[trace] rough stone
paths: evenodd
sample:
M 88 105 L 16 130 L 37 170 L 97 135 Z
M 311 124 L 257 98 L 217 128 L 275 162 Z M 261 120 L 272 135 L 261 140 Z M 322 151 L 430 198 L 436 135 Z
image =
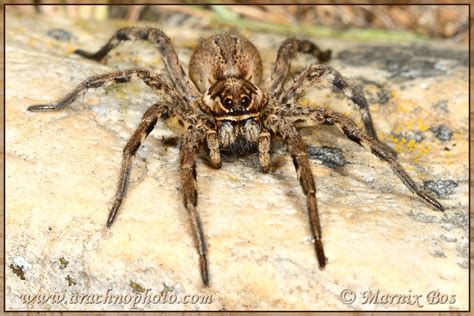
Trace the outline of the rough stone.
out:
M 441 197 L 445 197 L 454 194 L 455 190 L 458 186 L 458 185 L 459 184 L 454 181 L 450 180 L 438 180 L 436 181 L 431 180 L 425 181 L 424 182 L 424 188 L 431 190 L 433 192 L 435 192 L 437 196 Z
M 345 160 L 341 150 L 337 148 L 326 147 L 326 146 L 321 147 L 317 147 L 309 145 L 307 147 L 307 152 L 310 159 L 315 159 L 321 161 L 322 164 L 330 168 L 335 170 L 339 170 L 345 166 L 349 162 Z
M 65 41 L 67 42 L 72 40 L 73 38 L 72 34 L 69 32 L 62 29 L 52 29 L 47 32 L 47 35 L 59 41 Z
M 312 164 L 328 265 L 324 270 L 319 270 L 311 242 L 305 202 L 291 159 L 282 145 L 274 144 L 271 174 L 261 174 L 253 163 L 255 156 L 226 159 L 221 170 L 211 169 L 202 158 L 197 163 L 199 208 L 208 243 L 211 280 L 209 288 L 203 288 L 187 213 L 183 206 L 180 188 L 178 146 L 165 146 L 162 140 L 177 136 L 166 126 L 159 122 L 135 157 L 128 194 L 115 224 L 106 230 L 105 223 L 115 192 L 123 148 L 148 106 L 159 100 L 144 84 L 138 82 L 88 92 L 68 108 L 57 113 L 32 113 L 25 111 L 29 105 L 54 101 L 72 89 L 88 76 L 138 66 L 154 69 L 169 81 L 159 54 L 148 43 L 124 43 L 101 64 L 85 60 L 71 53 L 77 48 L 98 49 L 116 29 L 126 25 L 121 22 L 100 23 L 16 16 L 6 6 L 6 152 L 6 250 L 6 310 L 16 310 L 249 310 L 468 310 L 467 234 L 468 204 L 468 92 L 467 46 L 444 45 L 442 50 L 426 42 L 423 46 L 343 41 L 335 39 L 314 39 L 320 47 L 333 49 L 335 58 L 330 63 L 350 80 L 361 76 L 382 85 L 390 97 L 385 104 L 371 103 L 371 110 L 380 138 L 399 152 L 398 159 L 419 184 L 428 179 L 451 179 L 459 184 L 453 194 L 440 198 L 446 213 L 436 212 L 406 189 L 387 165 L 331 127 L 302 130 L 304 141 L 312 146 L 339 148 L 347 163 L 345 176 L 317 163 Z M 360 124 L 359 113 L 339 94 L 322 86 L 300 101 L 302 106 L 327 106 L 351 116 Z M 161 26 L 174 42 L 184 66 L 200 37 L 216 31 Z M 247 33 L 262 53 L 266 77 L 283 36 L 261 33 Z M 422 306 L 403 304 L 365 304 L 362 296 L 369 291 L 388 295 L 413 294 L 422 295 Z M 409 130 L 425 131 L 444 123 L 456 132 L 449 141 L 441 141 L 429 132 L 421 143 L 391 136 Z M 431 305 L 425 300 L 432 290 L 457 296 L 453 303 Z M 58 41 L 45 35 L 50 29 L 62 29 L 74 35 L 70 42 Z M 299 56 L 292 65 L 295 73 L 315 61 L 310 56 Z M 126 298 L 139 294 L 168 301 L 127 302 Z M 195 304 L 178 304 L 172 300 L 200 294 Z M 439 111 L 432 107 L 443 99 L 449 106 L 449 112 Z M 354 303 L 345 302 L 344 289 L 357 294 Z M 99 295 L 110 300 L 97 304 Z M 450 241 L 439 238 L 443 233 Z
M 450 141 L 453 135 L 453 131 L 448 127 L 444 125 L 439 125 L 439 126 L 431 128 L 431 132 L 439 139 L 442 141 Z
M 467 67 L 468 63 L 468 58 L 463 50 L 456 50 L 441 48 L 439 47 L 435 48 L 425 44 L 405 45 L 402 44 L 397 46 L 391 45 L 370 45 L 344 50 L 339 53 L 337 57 L 354 66 L 369 65 L 387 70 L 390 74 L 390 79 L 400 81 L 411 80 L 426 77 L 441 76 L 453 70 L 452 68 L 461 67 Z

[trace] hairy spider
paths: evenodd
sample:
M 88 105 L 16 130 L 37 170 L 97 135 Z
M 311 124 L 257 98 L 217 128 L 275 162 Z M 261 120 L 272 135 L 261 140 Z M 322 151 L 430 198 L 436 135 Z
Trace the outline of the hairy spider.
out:
M 207 146 L 212 167 L 221 168 L 221 153 L 247 154 L 257 151 L 262 172 L 268 172 L 270 168 L 270 143 L 272 135 L 283 139 L 293 160 L 297 175 L 306 198 L 313 243 L 320 269 L 325 267 L 327 261 L 324 252 L 313 177 L 305 146 L 294 124 L 295 119 L 303 118 L 314 125 L 335 125 L 351 140 L 371 151 L 376 156 L 387 163 L 407 188 L 439 210 L 444 210 L 442 205 L 418 186 L 397 161 L 391 149 L 378 140 L 373 126 L 368 104 L 363 94 L 347 82 L 340 73 L 327 65 L 316 63 L 306 68 L 285 91 L 283 87 L 290 68 L 290 62 L 299 52 L 314 55 L 320 63 L 329 60 L 332 51 L 322 51 L 311 41 L 289 38 L 281 44 L 269 80 L 262 82 L 262 63 L 258 51 L 250 41 L 238 34 L 228 33 L 212 36 L 202 40 L 190 59 L 189 79 L 180 63 L 169 37 L 160 30 L 153 28 L 122 28 L 101 49 L 94 53 L 76 49 L 75 53 L 89 59 L 100 60 L 123 41 L 132 40 L 144 40 L 152 42 L 160 51 L 172 80 L 172 85 L 164 81 L 156 74 L 146 69 L 131 69 L 90 77 L 80 84 L 71 92 L 54 104 L 28 106 L 29 111 L 57 111 L 72 103 L 84 90 L 140 79 L 161 97 L 160 101 L 147 109 L 138 127 L 125 146 L 117 191 L 107 222 L 107 227 L 111 227 L 126 193 L 131 169 L 132 159 L 143 141 L 153 129 L 158 119 L 176 122 L 182 127 L 180 161 L 184 205 L 188 211 L 195 243 L 199 255 L 202 280 L 205 286 L 209 286 L 208 253 L 203 229 L 197 208 L 196 157 L 203 145 Z M 360 130 L 350 118 L 322 107 L 300 108 L 296 103 L 314 84 L 323 78 L 359 107 L 366 132 Z

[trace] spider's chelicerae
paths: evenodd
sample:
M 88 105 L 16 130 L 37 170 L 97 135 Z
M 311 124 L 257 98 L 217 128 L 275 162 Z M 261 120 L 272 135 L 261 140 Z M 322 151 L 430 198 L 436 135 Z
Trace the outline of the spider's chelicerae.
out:
M 281 138 L 285 143 L 292 158 L 300 184 L 306 197 L 310 226 L 319 267 L 323 268 L 327 261 L 324 252 L 313 177 L 305 146 L 294 124 L 295 120 L 302 119 L 315 125 L 336 125 L 346 137 L 364 147 L 382 160 L 387 162 L 406 187 L 439 210 L 445 209 L 439 202 L 420 188 L 396 160 L 395 153 L 377 139 L 366 99 L 362 93 L 347 82 L 339 72 L 324 64 L 315 63 L 305 69 L 287 89 L 283 89 L 291 61 L 299 52 L 314 55 L 321 63 L 330 59 L 330 51 L 323 51 L 310 41 L 291 38 L 281 43 L 269 80 L 262 81 L 262 63 L 258 51 L 250 41 L 238 34 L 228 33 L 211 36 L 201 41 L 191 58 L 188 78 L 179 61 L 169 37 L 156 28 L 122 28 L 101 49 L 94 53 L 78 50 L 74 53 L 90 59 L 101 60 L 122 41 L 135 40 L 146 40 L 152 42 L 161 53 L 172 80 L 172 84 L 165 82 L 156 74 L 146 69 L 130 69 L 91 77 L 80 84 L 71 92 L 54 104 L 29 106 L 28 111 L 57 111 L 72 103 L 84 90 L 140 79 L 162 98 L 145 112 L 140 124 L 124 148 L 122 165 L 116 196 L 107 221 L 107 227 L 111 226 L 126 194 L 133 157 L 144 140 L 153 129 L 158 119 L 172 120 L 182 126 L 180 161 L 184 205 L 189 213 L 193 236 L 199 255 L 202 280 L 205 286 L 209 286 L 208 255 L 204 233 L 197 207 L 196 157 L 203 146 L 207 147 L 211 163 L 216 168 L 221 168 L 221 153 L 245 154 L 257 151 L 262 172 L 268 172 L 270 168 L 270 143 L 273 136 Z M 306 109 L 295 104 L 317 82 L 325 79 L 359 107 L 366 132 L 360 130 L 350 118 L 320 106 Z

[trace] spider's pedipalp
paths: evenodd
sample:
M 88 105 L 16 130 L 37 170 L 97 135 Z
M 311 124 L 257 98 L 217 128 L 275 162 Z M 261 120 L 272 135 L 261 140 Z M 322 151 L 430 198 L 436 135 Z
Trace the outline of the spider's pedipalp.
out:
M 133 80 L 140 79 L 151 88 L 152 88 L 154 92 L 160 95 L 165 95 L 176 100 L 177 105 L 183 107 L 185 106 L 184 101 L 178 102 L 183 99 L 165 82 L 156 74 L 146 69 L 136 68 L 100 75 L 90 77 L 78 85 L 74 90 L 58 101 L 52 104 L 40 105 L 34 105 L 27 107 L 28 111 L 35 112 L 52 111 L 56 111 L 60 110 L 74 102 L 81 93 L 93 88 L 104 87 L 110 85 L 129 82 Z
M 200 267 L 202 280 L 205 286 L 209 286 L 208 259 L 207 248 L 203 229 L 197 208 L 198 199 L 196 173 L 196 156 L 206 136 L 207 132 L 206 128 L 200 126 L 196 126 L 188 129 L 183 139 L 180 151 L 180 164 L 183 189 L 183 197 L 184 205 L 188 211 L 190 218 L 194 241 L 200 257 Z
M 89 52 L 79 49 L 74 52 L 74 53 L 86 58 L 96 60 L 98 61 L 104 58 L 111 50 L 119 45 L 122 41 L 135 40 L 144 40 L 149 41 L 155 44 L 163 57 L 166 66 L 174 83 L 181 94 L 189 101 L 199 96 L 199 94 L 196 88 L 186 75 L 184 70 L 180 63 L 169 37 L 160 30 L 155 28 L 145 28 L 127 27 L 119 30 L 114 34 L 104 46 L 94 53 Z
M 212 166 L 217 169 L 221 168 L 222 165 L 220 151 L 219 138 L 216 131 L 214 130 L 209 130 L 206 135 L 206 141 L 208 146 L 210 159 L 211 163 Z
M 277 113 L 288 116 L 299 116 L 303 115 L 312 120 L 317 124 L 334 125 L 340 129 L 344 133 L 346 137 L 370 151 L 376 156 L 389 164 L 392 170 L 408 189 L 419 196 L 437 209 L 443 212 L 444 208 L 434 197 L 421 190 L 412 178 L 408 174 L 384 144 L 375 139 L 358 128 L 354 121 L 342 114 L 323 108 L 309 108 L 295 107 L 290 109 L 282 109 Z
M 318 212 L 316 196 L 316 189 L 311 168 L 306 149 L 301 137 L 297 131 L 295 126 L 281 116 L 275 115 L 269 115 L 263 124 L 274 134 L 283 138 L 287 146 L 294 163 L 297 174 L 297 176 L 307 200 L 307 207 L 314 246 L 320 269 L 324 268 L 327 260 L 325 256 L 322 241 L 320 221 Z
M 305 53 L 310 54 L 317 58 L 319 62 L 327 62 L 331 56 L 331 50 L 322 51 L 317 45 L 310 41 L 306 40 L 302 40 L 295 38 L 287 38 L 280 46 L 278 51 L 276 60 L 273 66 L 270 79 L 266 82 L 265 86 L 266 90 L 275 97 L 278 97 L 282 90 L 284 83 L 289 71 L 291 60 L 295 58 L 297 53 Z

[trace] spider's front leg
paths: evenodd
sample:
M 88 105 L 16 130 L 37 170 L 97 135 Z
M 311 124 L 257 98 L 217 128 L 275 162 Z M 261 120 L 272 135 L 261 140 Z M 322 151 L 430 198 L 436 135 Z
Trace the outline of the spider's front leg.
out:
M 326 80 L 333 86 L 344 93 L 345 96 L 358 106 L 360 111 L 362 120 L 366 131 L 371 137 L 381 143 L 393 156 L 397 155 L 395 151 L 380 141 L 375 130 L 370 112 L 368 103 L 362 92 L 348 83 L 340 73 L 331 67 L 319 64 L 313 64 L 302 72 L 292 85 L 280 96 L 279 100 L 282 104 L 286 104 L 292 99 L 297 100 L 304 96 L 311 87 L 322 79 Z
M 271 76 L 269 80 L 266 84 L 266 91 L 269 91 L 275 98 L 280 94 L 289 71 L 291 60 L 295 59 L 297 52 L 310 54 L 317 58 L 319 62 L 323 63 L 329 60 L 331 56 L 331 50 L 322 51 L 317 45 L 310 41 L 293 38 L 287 38 L 280 46 L 278 51 L 276 60 L 272 68 Z
M 111 50 L 119 45 L 123 41 L 128 41 L 143 40 L 152 42 L 157 48 L 163 56 L 165 64 L 178 90 L 190 100 L 200 96 L 197 90 L 186 75 L 182 66 L 181 66 L 177 55 L 169 37 L 159 29 L 153 28 L 145 28 L 127 27 L 119 30 L 114 34 L 104 46 L 94 53 L 88 52 L 81 49 L 76 50 L 74 53 L 89 59 L 97 60 L 98 61 L 104 58 Z
M 325 267 L 327 259 L 324 254 L 324 250 L 322 242 L 321 230 L 316 197 L 316 189 L 306 149 L 301 137 L 298 133 L 295 126 L 281 116 L 275 115 L 270 115 L 265 119 L 264 124 L 272 134 L 282 137 L 284 140 L 292 157 L 299 181 L 307 200 L 307 206 L 314 246 L 320 269 Z
M 421 190 L 412 178 L 408 174 L 386 147 L 369 135 L 366 134 L 358 128 L 354 121 L 347 117 L 339 113 L 323 108 L 311 108 L 293 107 L 295 108 L 280 109 L 277 113 L 284 116 L 305 116 L 317 124 L 335 125 L 344 133 L 346 137 L 370 151 L 376 156 L 389 164 L 392 170 L 407 188 L 412 192 L 416 194 L 440 211 L 444 211 L 444 207 L 433 197 L 429 194 Z
M 206 136 L 207 131 L 203 128 L 190 128 L 184 137 L 181 148 L 181 173 L 183 189 L 184 204 L 189 213 L 193 237 L 200 259 L 200 268 L 202 280 L 205 286 L 209 286 L 208 259 L 207 249 L 204 232 L 197 208 L 197 201 L 196 158 L 197 154 Z M 110 228 L 116 218 L 117 212 L 126 194 L 127 186 L 128 185 L 132 159 L 143 141 L 149 133 L 153 130 L 158 118 L 169 110 L 166 106 L 155 105 L 146 112 L 139 126 L 128 142 L 123 152 L 123 158 L 119 182 L 115 199 L 107 221 L 107 227 Z
M 148 86 L 152 88 L 155 93 L 163 93 L 168 95 L 177 101 L 176 103 L 181 105 L 185 104 L 181 97 L 178 96 L 173 89 L 156 74 L 146 69 L 129 69 L 127 70 L 100 75 L 90 77 L 78 85 L 74 90 L 58 101 L 52 104 L 38 105 L 33 105 L 28 107 L 28 111 L 36 112 L 51 111 L 58 111 L 74 102 L 80 94 L 80 93 L 92 88 L 104 87 L 109 85 L 129 82 L 133 80 L 140 79 L 144 81 Z
M 180 157 L 181 175 L 183 186 L 183 192 L 184 204 L 189 214 L 195 243 L 200 259 L 200 267 L 202 280 L 205 286 L 209 286 L 208 259 L 207 249 L 204 232 L 197 208 L 198 199 L 196 173 L 196 157 L 206 137 L 207 131 L 203 126 L 195 126 L 188 129 L 183 139 L 180 151 Z

